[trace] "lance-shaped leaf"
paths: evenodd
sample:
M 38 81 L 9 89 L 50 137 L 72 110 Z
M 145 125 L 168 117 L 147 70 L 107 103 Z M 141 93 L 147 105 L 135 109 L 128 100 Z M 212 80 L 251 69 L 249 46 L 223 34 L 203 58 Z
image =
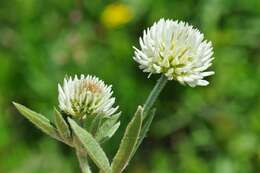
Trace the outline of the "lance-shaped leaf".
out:
M 120 122 L 117 123 L 109 129 L 107 133 L 107 137 L 110 138 L 112 137 L 119 127 L 120 126 Z
M 60 140 L 59 134 L 58 133 L 55 127 L 53 127 L 48 119 L 42 115 L 33 111 L 26 107 L 20 104 L 13 102 L 14 105 L 20 113 L 30 121 L 37 127 L 47 134 L 56 139 Z
M 106 139 L 111 138 L 119 127 L 120 126 L 120 122 L 118 122 L 118 120 L 120 116 L 121 113 L 118 113 L 110 117 L 107 117 L 97 130 L 97 132 L 95 136 L 96 140 L 102 142 Z
M 109 161 L 105 153 L 99 144 L 90 133 L 85 130 L 81 127 L 73 120 L 69 118 L 68 119 L 68 120 L 74 133 L 78 139 L 81 143 L 83 147 L 86 151 L 89 156 L 99 168 L 100 169 L 105 173 L 110 173 L 110 169 L 111 170 Z
M 108 130 L 104 136 L 100 138 L 97 136 L 96 139 L 98 142 L 102 144 L 103 143 L 110 139 L 115 133 L 119 127 L 120 126 L 120 122 L 117 123 Z
M 146 137 L 148 130 L 149 132 L 150 126 L 153 120 L 155 115 L 156 109 L 152 109 L 149 113 L 150 113 L 147 118 L 147 119 L 144 124 L 141 131 L 140 135 L 139 144 L 142 143 L 143 139 Z
M 139 137 L 141 129 L 142 124 L 142 120 L 143 108 L 140 106 L 139 106 L 134 116 L 130 122 L 127 127 L 119 148 L 119 149 L 113 160 L 112 165 L 112 172 L 115 173 L 121 173 L 125 168 L 128 164 L 131 158 L 132 154 L 135 150 Z
M 102 119 L 104 115 L 102 114 L 98 114 L 100 115 L 96 115 L 96 116 L 92 121 L 89 129 L 88 130 L 91 134 L 95 135 L 96 134 L 98 129 L 99 129 Z
M 71 133 L 69 127 L 67 123 L 64 119 L 61 113 L 55 108 L 54 109 L 54 116 L 55 114 L 54 118 L 55 124 L 57 127 L 59 133 L 61 137 L 65 140 L 69 142 L 71 139 Z
M 152 109 L 149 113 L 149 115 L 147 115 L 146 120 L 143 125 L 141 130 L 139 139 L 133 153 L 132 154 L 131 158 L 132 157 L 133 157 L 135 153 L 143 141 L 147 134 L 150 128 L 150 126 L 154 118 L 156 109 Z

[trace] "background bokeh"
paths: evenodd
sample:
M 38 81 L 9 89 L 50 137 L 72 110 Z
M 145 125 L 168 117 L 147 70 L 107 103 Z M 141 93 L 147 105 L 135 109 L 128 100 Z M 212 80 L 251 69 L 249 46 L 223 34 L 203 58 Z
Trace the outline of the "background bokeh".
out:
M 138 39 L 144 29 L 162 17 L 186 21 L 200 29 L 208 40 L 213 41 L 215 56 L 214 64 L 212 68 L 217 74 L 209 78 L 211 84 L 207 87 L 193 88 L 182 86 L 175 82 L 169 82 L 156 105 L 158 110 L 150 132 L 126 172 L 131 173 L 260 173 L 260 0 L 124 0 L 120 1 L 84 0 L 0 0 L 0 173 L 72 173 L 79 172 L 77 160 L 70 148 L 44 135 L 16 111 L 10 101 L 16 101 L 42 113 L 52 119 L 53 105 L 57 105 L 57 83 L 62 82 L 64 75 L 85 74 L 94 74 L 103 79 L 107 83 L 113 85 L 114 92 L 123 114 L 121 118 L 122 124 L 116 135 L 104 146 L 110 158 L 114 155 L 123 132 L 137 105 L 142 104 L 156 81 L 157 74 L 147 80 L 147 75 L 141 72 L 132 58 L 133 54 L 133 45 L 138 47 Z

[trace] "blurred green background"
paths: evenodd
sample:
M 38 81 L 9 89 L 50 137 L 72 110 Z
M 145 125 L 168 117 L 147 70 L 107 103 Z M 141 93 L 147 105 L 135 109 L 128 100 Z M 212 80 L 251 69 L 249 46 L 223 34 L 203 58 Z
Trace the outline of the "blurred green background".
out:
M 133 46 L 138 46 L 138 39 L 144 29 L 162 17 L 186 21 L 200 29 L 208 40 L 213 41 L 215 56 L 214 64 L 212 68 L 217 74 L 209 78 L 211 84 L 207 87 L 190 88 L 182 86 L 173 81 L 169 82 L 156 105 L 158 110 L 150 132 L 126 172 L 131 173 L 260 173 L 260 0 L 124 0 L 120 1 L 86 0 L 0 0 L 0 173 L 72 173 L 79 172 L 77 160 L 70 148 L 44 135 L 16 111 L 10 101 L 19 102 L 43 114 L 52 119 L 52 111 L 53 105 L 57 105 L 57 83 L 62 82 L 64 75 L 85 74 L 94 74 L 103 79 L 107 84 L 112 84 L 117 101 L 123 113 L 121 118 L 122 124 L 116 135 L 104 146 L 110 158 L 114 155 L 127 123 L 135 110 L 137 105 L 142 104 L 159 76 L 154 74 L 149 80 L 146 74 L 141 72 L 132 58 L 133 54 Z

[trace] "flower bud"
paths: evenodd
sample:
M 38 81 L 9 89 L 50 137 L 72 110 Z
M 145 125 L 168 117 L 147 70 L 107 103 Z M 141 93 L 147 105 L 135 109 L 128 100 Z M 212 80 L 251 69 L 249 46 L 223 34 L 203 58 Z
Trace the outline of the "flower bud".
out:
M 112 89 L 112 85 L 108 86 L 101 80 L 94 76 L 88 75 L 87 76 L 81 75 L 79 79 L 76 74 L 73 80 L 72 77 L 66 78 L 64 80 L 63 87 L 59 83 L 58 88 L 59 95 L 58 97 L 59 103 L 59 107 L 62 111 L 71 116 L 75 118 L 81 119 L 85 119 L 89 116 L 93 116 L 102 114 L 104 116 L 109 116 L 113 114 L 117 111 L 118 107 L 113 107 L 116 98 L 112 97 L 112 93 L 113 95 Z

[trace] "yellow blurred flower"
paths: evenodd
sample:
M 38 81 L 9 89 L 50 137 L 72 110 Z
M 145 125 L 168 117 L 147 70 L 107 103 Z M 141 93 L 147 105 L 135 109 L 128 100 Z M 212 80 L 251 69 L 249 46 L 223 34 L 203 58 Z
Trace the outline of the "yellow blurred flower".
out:
M 106 7 L 101 16 L 101 22 L 108 28 L 113 28 L 127 23 L 132 19 L 133 15 L 131 10 L 127 5 L 119 3 L 113 3 L 115 4 L 111 4 Z

